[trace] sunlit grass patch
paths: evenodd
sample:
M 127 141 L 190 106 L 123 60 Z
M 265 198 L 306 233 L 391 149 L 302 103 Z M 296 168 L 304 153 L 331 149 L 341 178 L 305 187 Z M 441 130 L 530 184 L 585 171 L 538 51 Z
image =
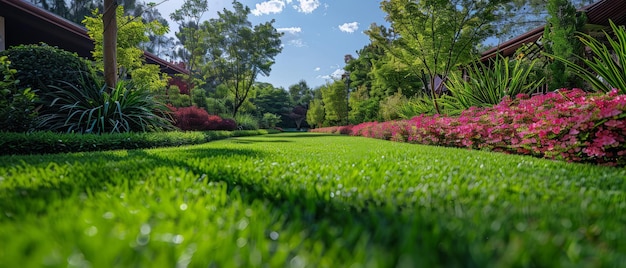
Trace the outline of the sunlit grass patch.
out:
M 0 251 L 0 263 L 9 266 L 80 266 L 89 262 L 92 266 L 208 266 L 212 264 L 223 267 L 244 266 L 346 267 L 355 264 L 378 267 L 403 266 L 500 266 L 524 265 L 547 266 L 616 266 L 626 260 L 623 226 L 626 222 L 626 170 L 614 168 L 557 162 L 529 157 L 398 143 L 364 138 L 304 133 L 287 133 L 274 135 L 234 138 L 200 145 L 161 149 L 12 157 L 0 157 L 0 239 L 5 250 Z

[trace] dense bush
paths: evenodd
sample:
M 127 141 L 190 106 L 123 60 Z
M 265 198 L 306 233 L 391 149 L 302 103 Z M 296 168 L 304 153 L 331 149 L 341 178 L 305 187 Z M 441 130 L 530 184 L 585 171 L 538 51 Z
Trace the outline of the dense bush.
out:
M 237 128 L 241 130 L 255 130 L 259 129 L 259 123 L 257 119 L 253 116 L 248 114 L 236 114 L 238 115 L 234 118 L 237 124 Z
M 261 120 L 261 127 L 264 128 L 272 128 L 276 127 L 277 124 L 281 122 L 281 117 L 275 114 L 271 113 L 265 113 L 264 115 L 263 113 L 263 117 Z
M 46 98 L 52 100 L 50 106 L 52 111 L 40 117 L 39 129 L 61 132 L 96 133 L 111 133 L 166 130 L 173 129 L 169 116 L 167 107 L 156 99 L 154 94 L 144 88 L 135 88 L 132 82 L 120 81 L 115 89 L 108 93 L 105 85 L 95 84 L 83 84 L 78 87 L 67 83 L 67 88 L 52 87 L 57 90 L 45 94 Z
M 22 132 L 30 130 L 37 114 L 35 108 L 36 94 L 29 88 L 18 87 L 19 81 L 15 79 L 16 70 L 10 67 L 10 62 L 6 56 L 0 56 L 0 130 L 15 132 Z
M 209 119 L 209 114 L 203 109 L 193 106 L 189 107 L 182 107 L 178 108 L 174 107 L 169 107 L 173 111 L 174 119 L 174 125 L 178 128 L 185 131 L 196 130 L 207 130 L 209 126 L 208 117 Z
M 236 129 L 237 127 L 235 120 L 227 118 L 221 118 L 220 116 L 214 115 L 210 115 L 208 119 L 209 124 L 207 130 L 226 130 L 231 131 Z
M 64 88 L 70 85 L 76 87 L 86 84 L 95 84 L 89 61 L 81 58 L 76 54 L 51 46 L 44 44 L 40 45 L 23 45 L 12 47 L 7 50 L 0 52 L 0 56 L 7 56 L 11 62 L 11 68 L 18 70 L 14 78 L 20 82 L 16 85 L 20 88 L 30 88 L 38 91 L 37 93 L 41 98 L 50 86 L 54 86 Z M 43 103 L 47 103 L 45 99 L 42 98 Z
M 470 108 L 457 117 L 431 116 L 422 115 L 409 120 L 363 123 L 353 127 L 345 127 L 340 132 L 348 132 L 353 135 L 423 144 L 471 148 L 530 155 L 552 159 L 580 162 L 588 162 L 622 166 L 626 165 L 626 95 L 618 95 L 616 90 L 602 95 L 590 94 L 578 89 L 561 91 L 532 97 L 520 94 L 516 100 L 506 98 L 498 105 L 488 108 Z M 312 130 L 319 132 L 339 132 L 340 127 Z
M 170 108 L 174 113 L 174 118 L 175 126 L 184 131 L 195 131 L 218 130 L 232 130 L 236 129 L 235 121 L 231 119 L 224 119 L 216 115 L 210 115 L 203 109 L 193 106 L 188 107 L 180 107 L 182 108 L 170 107 Z

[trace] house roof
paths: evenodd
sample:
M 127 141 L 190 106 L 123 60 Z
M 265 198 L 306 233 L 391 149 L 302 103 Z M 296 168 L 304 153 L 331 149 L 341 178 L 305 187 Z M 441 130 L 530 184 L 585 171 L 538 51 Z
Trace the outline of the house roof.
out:
M 80 57 L 92 58 L 91 52 L 94 48 L 93 40 L 89 37 L 85 28 L 61 17 L 55 14 L 40 8 L 29 2 L 21 0 L 0 0 L 0 16 L 5 17 L 5 44 L 7 48 L 23 44 L 37 44 L 43 42 L 49 45 L 55 46 L 65 50 L 77 53 Z M 169 74 L 189 73 L 187 70 L 164 60 L 151 53 L 144 51 L 145 58 L 147 63 L 160 65 L 162 71 Z
M 626 24 L 626 0 L 601 0 L 599 1 L 579 9 L 579 11 L 585 12 L 587 16 L 587 24 L 608 26 L 610 20 L 619 25 L 623 25 Z M 545 24 L 532 30 L 505 42 L 489 50 L 482 53 L 481 62 L 484 62 L 494 57 L 499 54 L 505 56 L 511 56 L 524 44 L 535 42 L 542 36 L 545 28 Z

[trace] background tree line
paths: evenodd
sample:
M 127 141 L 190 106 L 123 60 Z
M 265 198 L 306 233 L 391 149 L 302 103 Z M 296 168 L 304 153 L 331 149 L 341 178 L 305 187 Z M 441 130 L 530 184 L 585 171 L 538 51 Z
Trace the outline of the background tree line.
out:
M 244 116 L 260 122 L 273 122 L 281 127 L 324 126 L 388 120 L 411 116 L 418 112 L 441 112 L 438 96 L 446 94 L 446 86 L 442 81 L 458 73 L 461 67 L 476 61 L 481 52 L 491 48 L 484 42 L 489 39 L 507 39 L 524 31 L 547 22 L 552 26 L 544 38 L 547 52 L 564 55 L 580 48 L 572 36 L 580 27 L 582 20 L 576 16 L 576 8 L 593 2 L 589 0 L 568 1 L 564 0 L 512 0 L 482 1 L 460 0 L 389 0 L 381 2 L 381 7 L 387 14 L 388 25 L 372 24 L 367 31 L 371 42 L 346 59 L 344 78 L 311 89 L 304 80 L 285 89 L 265 83 L 256 82 L 258 75 L 269 75 L 275 56 L 281 52 L 280 34 L 273 26 L 274 20 L 253 26 L 248 19 L 251 9 L 233 0 L 233 9 L 220 11 L 217 18 L 203 21 L 201 16 L 209 10 L 208 0 L 186 0 L 181 7 L 168 16 L 179 25 L 173 37 L 167 37 L 163 31 L 144 31 L 148 38 L 136 45 L 145 50 L 176 61 L 189 70 L 190 75 L 176 78 L 159 92 L 168 103 L 176 107 L 197 106 L 211 113 L 233 118 Z M 86 0 L 30 0 L 36 4 L 80 24 L 96 9 L 102 10 L 102 2 Z M 119 2 L 125 15 L 134 17 L 149 25 L 156 21 L 166 29 L 171 29 L 161 14 L 153 7 L 157 4 L 127 0 Z M 559 71 L 566 70 L 557 62 L 548 61 L 534 66 L 549 74 L 551 86 L 559 85 L 563 87 L 579 83 L 573 75 Z M 430 108 L 414 109 L 424 102 L 428 102 Z
M 474 65 L 482 69 L 478 63 L 482 53 L 492 47 L 485 43 L 510 38 L 541 25 L 546 25 L 546 30 L 541 41 L 543 52 L 573 60 L 574 55 L 582 55 L 581 46 L 575 35 L 585 25 L 585 17 L 577 9 L 594 1 L 549 0 L 545 1 L 508 1 L 504 0 L 488 1 L 456 0 L 449 1 L 437 0 L 387 0 L 381 2 L 381 8 L 387 15 L 386 20 L 389 25 L 372 24 L 366 32 L 370 37 L 370 43 L 357 51 L 355 56 L 346 55 L 345 75 L 342 79 L 322 86 L 311 105 L 308 117 L 309 123 L 316 126 L 327 126 L 407 118 L 426 113 L 458 113 L 467 105 L 449 95 L 478 94 L 481 85 L 471 85 L 475 89 L 465 92 L 451 89 L 450 78 L 463 77 L 463 71 Z M 514 58 L 494 59 L 505 63 L 486 63 L 500 66 L 512 73 L 523 74 L 517 83 L 519 89 L 506 92 L 508 84 L 488 94 L 495 96 L 493 101 L 501 101 L 501 94 L 510 95 L 521 90 L 532 90 L 545 80 L 550 90 L 566 87 L 580 87 L 582 82 L 566 68 L 564 64 L 539 52 L 532 58 L 524 56 L 528 48 L 523 47 Z M 484 100 L 473 100 L 473 105 L 483 105 Z M 477 77 L 484 73 L 480 70 Z M 489 80 L 494 77 L 482 77 Z

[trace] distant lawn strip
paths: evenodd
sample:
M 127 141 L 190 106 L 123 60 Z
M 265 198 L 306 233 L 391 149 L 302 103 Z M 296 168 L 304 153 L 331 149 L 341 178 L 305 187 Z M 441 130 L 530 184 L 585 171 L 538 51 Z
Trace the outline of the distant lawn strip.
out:
M 234 137 L 261 135 L 279 132 L 274 130 L 236 130 L 238 131 L 170 132 L 138 133 L 122 133 L 95 135 L 96 134 L 86 134 L 42 132 L 28 133 L 14 133 L 0 132 L 0 155 L 41 154 L 97 151 L 127 149 L 135 149 L 156 148 L 186 145 L 199 144 L 211 141 Z
M 284 134 L 229 139 L 200 145 L 160 149 L 45 155 L 0 157 L 0 239 L 3 243 L 0 253 L 0 263 L 9 267 L 59 267 L 92 265 L 96 267 L 170 267 L 177 266 L 258 267 L 266 264 L 271 267 L 432 267 L 440 266 L 493 267 L 533 266 L 546 267 L 620 267 L 626 259 L 626 169 L 559 162 L 522 156 L 400 143 L 365 138 L 308 133 Z

